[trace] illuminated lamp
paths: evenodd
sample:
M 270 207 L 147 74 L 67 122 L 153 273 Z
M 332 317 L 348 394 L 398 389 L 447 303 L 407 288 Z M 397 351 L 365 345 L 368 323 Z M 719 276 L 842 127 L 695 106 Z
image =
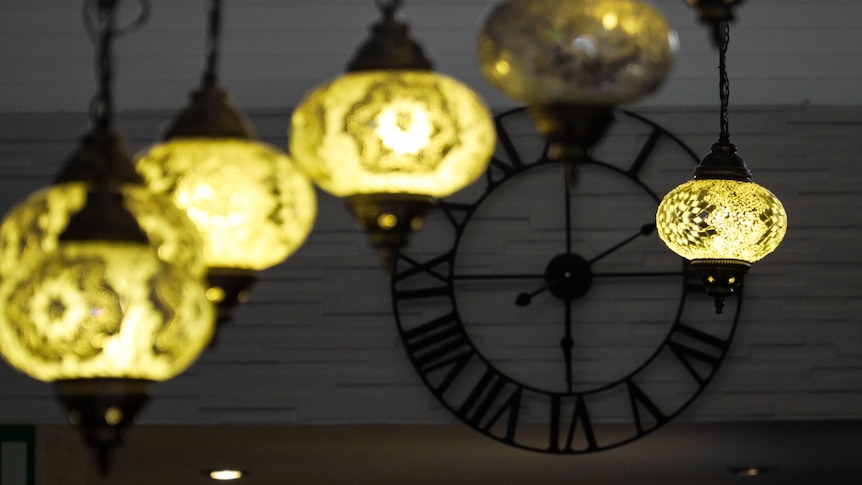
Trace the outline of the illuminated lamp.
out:
M 733 144 L 729 142 L 728 115 L 729 85 L 726 70 L 726 53 L 729 40 L 729 23 L 723 22 L 720 28 L 723 33 L 720 48 L 721 133 L 718 141 L 695 169 L 693 180 L 684 183 L 667 194 L 658 207 L 656 221 L 659 236 L 669 249 L 690 261 L 691 267 L 706 287 L 707 294 L 715 298 L 716 313 L 721 313 L 725 298 L 738 290 L 751 264 L 761 259 L 776 249 L 786 234 L 787 226 L 787 215 L 779 199 L 767 189 L 751 181 L 751 174 Z
M 283 151 L 256 140 L 246 118 L 230 104 L 228 93 L 218 87 L 216 68 L 221 18 L 221 0 L 212 0 L 209 15 L 208 43 L 209 51 L 202 86 L 192 94 L 190 104 L 178 114 L 166 131 L 164 141 L 138 156 L 137 168 L 154 192 L 171 196 L 175 204 L 185 211 L 203 237 L 203 255 L 210 287 L 207 295 L 217 305 L 220 321 L 228 320 L 232 308 L 246 299 L 257 272 L 282 262 L 302 245 L 312 228 L 316 213 L 316 197 L 312 184 Z
M 116 0 L 88 1 L 85 6 L 97 12 L 87 27 L 97 27 L 100 89 L 93 106 L 94 127 L 51 186 L 36 193 L 11 210 L 0 226 L 0 277 L 0 353 L 10 365 L 36 379 L 52 382 L 70 421 L 81 428 L 86 443 L 95 449 L 100 467 L 107 470 L 109 449 L 121 442 L 123 432 L 147 399 L 146 384 L 174 377 L 190 365 L 211 340 L 215 313 L 206 298 L 199 256 L 200 240 L 190 220 L 166 199 L 151 195 L 134 169 L 119 138 L 112 130 L 111 56 Z
M 448 196 L 469 184 L 484 172 L 495 147 L 495 130 L 489 111 L 477 94 L 455 79 L 436 73 L 419 45 L 408 36 L 408 27 L 394 18 L 401 1 L 379 2 L 383 17 L 349 64 L 347 73 L 315 89 L 302 100 L 293 113 L 290 131 L 290 152 L 298 164 L 320 188 L 344 199 L 360 229 L 369 235 L 370 244 L 381 251 L 385 267 L 389 268 L 392 251 L 406 244 L 409 232 L 421 228 L 425 213 L 437 198 Z

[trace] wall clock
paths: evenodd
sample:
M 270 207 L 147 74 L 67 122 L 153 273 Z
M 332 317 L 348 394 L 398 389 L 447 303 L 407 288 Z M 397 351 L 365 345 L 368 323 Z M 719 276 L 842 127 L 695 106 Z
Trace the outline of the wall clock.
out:
M 454 197 L 438 202 L 423 230 L 397 255 L 391 279 L 394 312 L 403 346 L 426 387 L 449 412 L 482 434 L 513 447 L 556 454 L 590 453 L 633 442 L 669 422 L 693 402 L 712 379 L 727 352 L 739 318 L 742 297 L 730 303 L 726 312 L 716 316 L 703 287 L 684 261 L 667 251 L 654 232 L 654 216 L 660 197 L 679 180 L 687 179 L 699 158 L 674 135 L 648 119 L 630 112 L 617 112 L 617 123 L 594 153 L 593 160 L 578 167 L 576 181 L 569 187 L 563 180 L 561 164 L 547 159 L 547 146 L 536 133 L 522 108 L 496 116 L 499 148 L 485 177 Z

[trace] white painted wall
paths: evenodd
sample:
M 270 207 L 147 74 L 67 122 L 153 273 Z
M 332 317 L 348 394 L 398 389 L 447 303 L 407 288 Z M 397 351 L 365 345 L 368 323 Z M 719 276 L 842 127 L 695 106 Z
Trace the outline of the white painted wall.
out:
M 862 417 L 862 256 L 858 249 L 862 234 L 862 170 L 858 161 L 862 158 L 862 109 L 846 107 L 775 107 L 765 108 L 738 107 L 731 114 L 731 136 L 759 182 L 774 191 L 784 203 L 790 218 L 790 232 L 778 251 L 752 268 L 741 324 L 728 359 L 717 378 L 684 417 L 696 421 L 748 419 L 822 419 Z M 240 423 L 302 423 L 379 422 L 446 423 L 452 420 L 424 388 L 408 362 L 397 335 L 389 293 L 389 280 L 379 267 L 378 255 L 369 249 L 338 200 L 321 193 L 318 221 L 307 243 L 290 260 L 264 273 L 250 303 L 236 311 L 235 321 L 224 330 L 220 343 L 180 378 L 153 386 L 154 399 L 142 416 L 144 422 L 205 424 Z M 87 123 L 81 114 L 8 114 L 0 116 L 0 206 L 4 211 L 25 194 L 47 183 L 75 144 Z M 0 365 L 0 422 L 54 423 L 63 420 L 49 388 Z M 685 108 L 651 108 L 643 113 L 668 128 L 700 154 L 716 140 L 717 114 L 712 110 Z M 133 151 L 148 145 L 169 112 L 125 113 L 119 124 Z M 265 140 L 283 147 L 288 111 L 267 112 L 252 116 Z M 669 187 L 689 177 L 685 170 L 662 182 Z

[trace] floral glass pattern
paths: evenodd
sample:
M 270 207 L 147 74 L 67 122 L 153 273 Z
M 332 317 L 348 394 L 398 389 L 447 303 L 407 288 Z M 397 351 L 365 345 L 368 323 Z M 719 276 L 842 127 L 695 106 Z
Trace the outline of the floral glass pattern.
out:
M 768 190 L 754 183 L 730 180 L 696 179 L 682 184 L 665 196 L 657 211 L 657 223 L 659 236 L 671 250 L 689 260 L 708 259 L 733 259 L 752 263 L 761 259 L 778 247 L 787 230 L 787 215 L 781 202 Z
M 340 197 L 358 194 L 387 193 L 407 193 L 444 197 L 467 185 L 483 173 L 495 145 L 494 127 L 488 109 L 473 91 L 454 79 L 429 71 L 353 71 L 311 92 L 295 110 L 291 124 L 290 151 L 300 167 L 324 190 Z
M 256 141 L 229 138 L 219 139 L 176 138 L 152 148 L 138 159 L 136 168 L 154 192 L 171 196 L 176 204 L 185 211 L 203 237 L 204 261 L 208 267 L 228 267 L 261 270 L 281 262 L 300 247 L 313 227 L 316 211 L 316 197 L 311 183 L 286 155 L 272 147 Z

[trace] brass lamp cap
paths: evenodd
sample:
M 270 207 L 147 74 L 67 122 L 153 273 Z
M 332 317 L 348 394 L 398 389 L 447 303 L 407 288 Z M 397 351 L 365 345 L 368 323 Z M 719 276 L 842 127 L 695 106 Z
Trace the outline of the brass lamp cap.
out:
M 82 137 L 79 148 L 67 159 L 53 183 L 80 182 L 88 182 L 105 177 L 110 184 L 138 184 L 143 185 L 143 180 L 134 168 L 123 139 L 115 133 L 96 129 Z
M 398 21 L 395 17 L 395 12 L 400 2 L 392 2 L 395 4 L 382 7 L 383 19 L 371 28 L 372 34 L 360 47 L 347 67 L 348 72 L 375 70 L 432 70 L 433 66 L 420 45 L 408 35 L 409 28 L 405 23 Z
M 174 120 L 165 133 L 164 138 L 168 140 L 176 138 L 230 138 L 249 139 L 254 138 L 251 128 L 245 119 L 230 103 L 228 94 L 214 85 L 205 85 L 192 93 L 190 99 L 190 104 L 183 109 Z

